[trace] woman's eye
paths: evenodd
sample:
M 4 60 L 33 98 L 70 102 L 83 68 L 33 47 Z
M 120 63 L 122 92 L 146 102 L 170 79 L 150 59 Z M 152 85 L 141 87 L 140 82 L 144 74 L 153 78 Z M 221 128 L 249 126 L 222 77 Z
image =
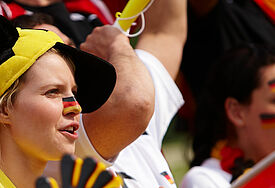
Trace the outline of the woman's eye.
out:
M 45 94 L 47 96 L 54 96 L 60 94 L 59 89 L 50 89 L 52 90 L 48 90 Z

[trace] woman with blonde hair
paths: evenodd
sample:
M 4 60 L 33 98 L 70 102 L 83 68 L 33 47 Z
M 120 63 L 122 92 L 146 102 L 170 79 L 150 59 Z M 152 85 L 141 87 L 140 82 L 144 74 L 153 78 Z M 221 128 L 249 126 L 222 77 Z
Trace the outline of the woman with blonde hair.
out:
M 110 95 L 114 87 L 116 79 L 116 75 L 115 70 L 111 64 L 97 57 L 66 45 L 62 41 L 57 35 L 50 31 L 14 28 L 2 15 L 0 18 L 0 187 L 34 187 L 34 183 L 37 177 L 41 175 L 48 160 L 59 160 L 64 153 L 73 154 L 75 149 L 75 142 L 78 136 L 76 131 L 79 127 L 79 115 L 81 111 L 81 106 L 83 113 L 91 112 L 103 105 Z M 89 87 L 86 86 L 89 81 Z

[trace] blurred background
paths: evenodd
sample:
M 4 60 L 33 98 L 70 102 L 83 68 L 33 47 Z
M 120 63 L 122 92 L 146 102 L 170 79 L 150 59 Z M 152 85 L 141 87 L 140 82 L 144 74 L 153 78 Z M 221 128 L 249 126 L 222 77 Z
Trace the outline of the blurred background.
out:
M 162 151 L 170 167 L 170 169 L 173 175 L 176 185 L 179 186 L 184 175 L 187 171 L 189 167 L 188 166 L 189 162 L 192 157 L 192 150 L 191 146 L 192 142 L 192 139 L 190 135 L 187 130 L 186 125 L 177 115 L 173 120 L 170 125 L 166 135 L 164 138 L 163 143 Z

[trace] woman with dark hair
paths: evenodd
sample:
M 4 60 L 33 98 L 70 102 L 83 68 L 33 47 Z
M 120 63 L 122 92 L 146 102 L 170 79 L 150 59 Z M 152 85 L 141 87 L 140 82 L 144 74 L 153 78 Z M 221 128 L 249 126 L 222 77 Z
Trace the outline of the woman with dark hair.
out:
M 207 83 L 199 102 L 196 117 L 195 129 L 193 145 L 194 158 L 191 164 L 192 169 L 185 175 L 181 187 L 229 187 L 230 183 L 241 175 L 248 169 L 275 149 L 275 127 L 273 122 L 275 122 L 275 93 L 274 89 L 275 77 L 275 48 L 268 46 L 260 46 L 251 44 L 247 44 L 231 50 L 225 54 L 213 68 L 208 77 Z

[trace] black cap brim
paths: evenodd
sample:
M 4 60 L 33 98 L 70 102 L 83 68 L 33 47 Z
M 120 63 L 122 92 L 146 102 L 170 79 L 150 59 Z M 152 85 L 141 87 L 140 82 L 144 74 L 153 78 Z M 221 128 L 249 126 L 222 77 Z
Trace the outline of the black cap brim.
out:
M 92 112 L 96 110 L 100 107 L 107 101 L 113 90 L 116 82 L 116 73 L 115 69 L 111 64 L 104 60 L 91 54 L 87 53 L 76 48 L 71 47 L 67 45 L 58 42 L 52 47 L 60 50 L 71 58 L 75 66 L 75 79 L 78 89 L 76 97 L 78 101 L 82 108 L 82 113 L 88 113 Z

